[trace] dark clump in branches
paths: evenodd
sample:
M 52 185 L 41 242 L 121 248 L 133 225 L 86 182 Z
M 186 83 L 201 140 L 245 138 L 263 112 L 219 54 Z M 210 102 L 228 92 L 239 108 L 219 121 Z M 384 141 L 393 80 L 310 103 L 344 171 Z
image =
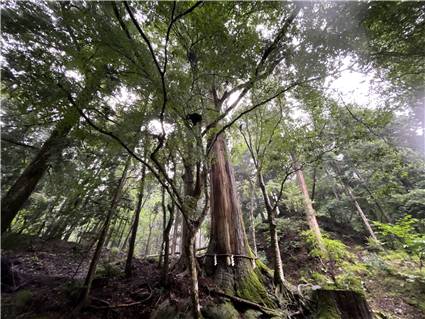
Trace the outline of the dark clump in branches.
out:
M 202 115 L 201 115 L 197 113 L 190 113 L 192 114 L 188 114 L 186 118 L 187 120 L 188 121 L 194 126 L 201 122 L 202 122 Z

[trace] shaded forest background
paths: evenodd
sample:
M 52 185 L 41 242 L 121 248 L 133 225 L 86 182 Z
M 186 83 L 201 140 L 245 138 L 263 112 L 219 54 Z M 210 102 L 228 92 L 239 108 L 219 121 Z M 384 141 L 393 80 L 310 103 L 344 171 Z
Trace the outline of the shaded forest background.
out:
M 425 47 L 425 8 L 422 2 L 63 2 L 2 2 L 2 114 L 2 312 L 10 317 L 35 318 L 37 311 L 53 318 L 69 310 L 76 316 L 132 318 L 136 313 L 161 319 L 168 310 L 175 316 L 190 311 L 197 318 L 223 312 L 223 318 L 249 317 L 247 309 L 230 306 L 228 301 L 256 309 L 251 318 L 308 314 L 301 300 L 316 290 L 354 291 L 367 300 L 372 311 L 381 318 L 424 318 L 425 309 L 425 222 L 425 105 L 424 101 Z M 57 301 L 49 302 L 40 297 L 45 293 Z

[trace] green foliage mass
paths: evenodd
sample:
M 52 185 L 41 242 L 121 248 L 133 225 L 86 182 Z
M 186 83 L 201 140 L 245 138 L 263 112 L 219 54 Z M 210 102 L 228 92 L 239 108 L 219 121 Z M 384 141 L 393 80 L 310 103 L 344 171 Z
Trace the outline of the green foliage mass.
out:
M 406 251 L 410 255 L 419 259 L 420 263 L 420 267 L 422 267 L 425 257 L 425 235 L 422 233 L 418 233 L 416 229 L 424 226 L 419 224 L 419 220 L 414 218 L 410 215 L 406 215 L 394 224 L 387 224 L 376 222 L 375 223 L 384 239 L 387 246 L 397 249 L 397 248 Z
M 275 209 L 278 236 L 299 234 L 306 229 L 304 198 L 295 175 L 296 170 L 302 170 L 323 237 L 326 254 L 319 250 L 311 233 L 306 232 L 303 241 L 291 240 L 282 244 L 285 249 L 296 251 L 308 243 L 310 255 L 320 266 L 309 273 L 313 281 L 327 287 L 363 291 L 363 279 L 389 272 L 394 285 L 406 280 L 408 295 L 412 297 L 423 274 L 421 268 L 425 253 L 425 186 L 423 84 L 425 69 L 424 2 L 280 2 L 264 1 L 242 2 L 193 2 L 7 1 L 1 4 L 2 36 L 1 90 L 2 118 L 2 199 L 42 150 L 48 149 L 41 159 L 46 168 L 8 230 L 26 235 L 77 242 L 90 247 L 95 243 L 107 215 L 116 203 L 105 245 L 116 259 L 127 249 L 143 178 L 144 188 L 135 252 L 137 256 L 161 254 L 163 230 L 168 217 L 167 204 L 173 205 L 181 226 L 174 224 L 172 238 L 181 238 L 184 224 L 181 213 L 186 209 L 190 218 L 197 218 L 206 207 L 213 211 L 214 195 L 209 189 L 213 180 L 209 173 L 216 160 L 212 147 L 217 138 L 223 138 L 230 151 L 227 155 L 233 165 L 246 229 L 264 233 L 268 230 L 265 197 Z M 259 275 L 253 272 L 242 285 L 240 295 L 261 301 L 267 297 Z M 369 82 L 368 92 L 349 94 L 332 86 L 348 75 L 349 79 L 343 85 L 354 89 L 356 75 Z M 197 245 L 208 245 L 214 218 L 208 213 Z M 364 218 L 359 217 L 359 206 L 384 244 L 368 242 Z M 117 183 L 130 157 L 130 168 L 120 197 L 113 203 Z M 70 130 L 49 149 L 46 141 L 69 125 Z M 98 270 L 104 276 L 118 275 L 110 260 Z M 4 247 L 30 245 L 6 236 Z M 258 253 L 264 262 L 270 235 L 264 235 L 265 242 Z M 197 124 L 191 123 L 187 116 L 196 113 L 203 119 Z M 360 103 L 360 95 L 369 95 L 371 104 Z M 264 180 L 265 192 L 258 189 L 260 176 Z M 163 205 L 162 191 L 166 189 Z

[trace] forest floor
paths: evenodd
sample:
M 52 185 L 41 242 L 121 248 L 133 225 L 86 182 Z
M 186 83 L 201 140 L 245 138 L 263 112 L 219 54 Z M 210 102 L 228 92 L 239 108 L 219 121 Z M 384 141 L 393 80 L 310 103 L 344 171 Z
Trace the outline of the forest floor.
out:
M 24 236 L 15 236 L 2 244 L 2 256 L 7 256 L 13 263 L 13 268 L 20 276 L 19 288 L 12 292 L 6 292 L 3 288 L 1 296 L 2 318 L 65 318 L 73 308 L 73 302 L 78 294 L 80 284 L 87 270 L 90 255 L 86 248 L 74 243 L 59 241 L 45 241 L 41 239 Z M 90 306 L 84 309 L 79 318 L 149 318 L 151 314 L 164 300 L 168 299 L 182 312 L 189 312 L 189 281 L 186 274 L 171 274 L 170 286 L 167 290 L 160 286 L 158 262 L 153 259 L 146 260 L 134 259 L 134 276 L 128 280 L 122 275 L 125 256 L 120 252 L 105 250 L 96 278 L 93 283 Z M 425 312 L 419 308 L 424 306 L 419 304 L 424 296 L 423 286 L 413 286 L 417 283 L 412 279 L 401 277 L 399 273 L 392 273 L 387 271 L 363 276 L 363 285 L 369 304 L 375 313 L 379 313 L 381 318 L 397 318 L 416 319 L 425 318 Z M 313 258 L 309 257 L 305 247 L 301 245 L 294 245 L 282 250 L 287 279 L 294 284 L 304 283 L 307 272 L 311 272 L 317 267 Z M 203 288 L 209 284 L 200 279 L 202 304 L 213 299 Z M 369 258 L 362 251 L 358 251 L 359 258 Z M 261 249 L 261 235 L 259 239 Z
M 337 228 L 346 226 L 327 220 L 321 220 L 321 224 L 333 238 L 337 238 L 345 244 L 354 257 L 350 263 L 354 273 L 354 277 L 360 278 L 361 289 L 364 293 L 370 307 L 377 318 L 400 319 L 425 319 L 425 269 L 419 269 L 418 264 L 410 260 L 408 256 L 397 253 L 386 253 L 381 254 L 371 249 L 365 249 L 366 244 L 362 237 L 340 236 L 344 234 L 356 233 L 351 230 Z M 280 246 L 285 274 L 288 280 L 294 284 L 312 283 L 319 284 L 313 279 L 315 274 L 321 273 L 321 266 L 316 259 L 309 255 L 307 246 L 298 229 L 292 229 L 288 227 L 286 232 L 282 232 Z M 345 277 L 347 284 L 341 289 L 354 289 L 349 280 L 352 273 Z M 266 242 L 264 236 L 268 232 L 259 232 L 258 240 L 262 249 L 261 244 Z M 265 249 L 267 257 L 271 259 L 271 251 Z M 343 270 L 347 274 L 347 267 Z M 342 274 L 342 269 L 337 270 Z

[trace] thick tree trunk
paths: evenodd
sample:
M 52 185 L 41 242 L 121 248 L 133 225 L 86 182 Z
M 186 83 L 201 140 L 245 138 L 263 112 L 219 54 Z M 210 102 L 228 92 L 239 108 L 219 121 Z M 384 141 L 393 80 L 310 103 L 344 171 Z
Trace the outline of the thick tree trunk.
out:
M 243 223 L 241 210 L 236 189 L 233 170 L 228 160 L 228 156 L 225 142 L 221 134 L 214 143 L 213 150 L 214 157 L 211 166 L 211 219 L 211 238 L 209 246 L 209 252 L 220 254 L 246 255 L 249 253 L 249 249 Z
M 1 232 L 3 233 L 11 224 L 16 215 L 26 202 L 41 179 L 49 166 L 49 163 L 52 157 L 61 153 L 66 146 L 65 138 L 78 121 L 79 117 L 73 109 L 65 115 L 64 119 L 59 122 L 36 156 L 19 177 L 3 198 L 1 202 Z
M 261 279 L 261 274 L 258 270 L 254 255 L 251 251 L 248 242 L 243 223 L 242 214 L 236 188 L 233 170 L 229 161 L 224 139 L 222 135 L 219 135 L 211 149 L 213 153 L 210 174 L 211 190 L 210 204 L 211 216 L 211 233 L 206 262 L 206 270 L 208 275 L 214 279 L 216 285 L 226 291 L 257 302 L 265 304 L 271 304 L 264 285 Z
M 110 208 L 107 213 L 106 218 L 101 231 L 94 254 L 91 261 L 85 280 L 82 292 L 79 299 L 79 303 L 74 311 L 78 312 L 87 302 L 91 287 L 95 274 L 98 262 L 99 262 L 102 249 L 103 248 L 108 231 L 110 223 L 118 205 L 121 198 L 122 191 L 126 178 L 127 173 L 130 163 L 130 157 L 126 162 L 124 170 L 120 179 L 117 187 L 114 193 Z
M 312 233 L 317 243 L 319 248 L 323 254 L 326 254 L 326 250 L 323 241 L 319 225 L 317 221 L 316 214 L 311 201 L 308 190 L 307 185 L 305 181 L 303 170 L 301 168 L 294 155 L 292 155 L 296 172 L 297 179 L 300 190 L 303 196 L 304 205 L 306 217 L 307 222 Z
M 128 278 L 132 275 L 132 262 L 134 254 L 134 251 L 137 234 L 138 227 L 140 218 L 140 214 L 142 207 L 144 192 L 145 179 L 146 169 L 145 165 L 143 165 L 139 191 L 138 200 L 135 212 L 135 216 L 131 231 L 131 235 L 129 243 L 129 247 L 127 257 L 125 269 L 125 273 Z

